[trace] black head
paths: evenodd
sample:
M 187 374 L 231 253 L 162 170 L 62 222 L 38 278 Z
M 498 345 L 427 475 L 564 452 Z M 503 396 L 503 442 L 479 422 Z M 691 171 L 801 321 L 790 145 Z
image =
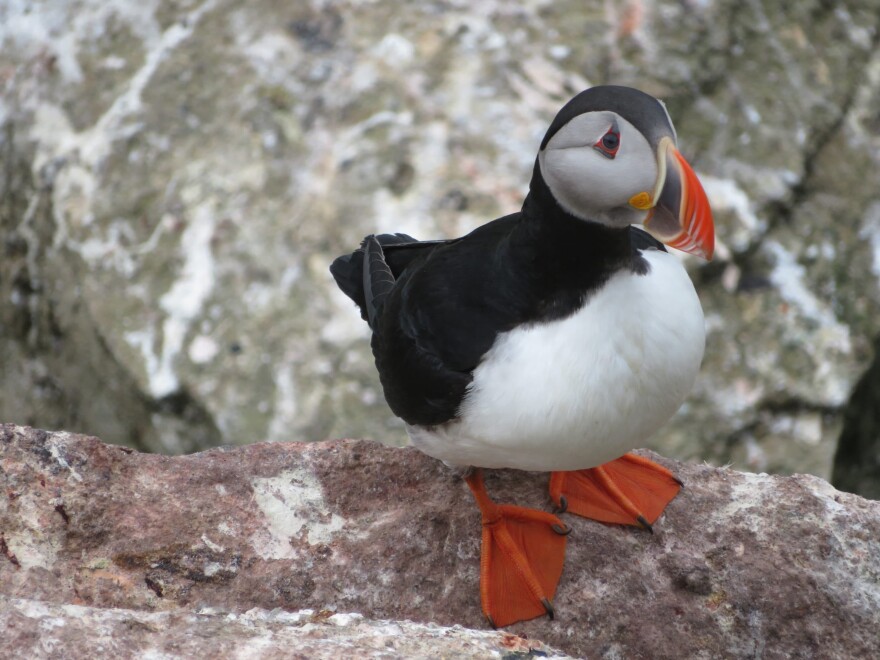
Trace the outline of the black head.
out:
M 637 89 L 623 86 L 605 85 L 590 88 L 581 92 L 564 105 L 555 117 L 543 139 L 539 149 L 544 150 L 551 138 L 564 126 L 577 116 L 590 112 L 613 111 L 631 123 L 655 148 L 663 136 L 671 136 L 675 141 L 675 130 L 665 106 L 661 101 Z

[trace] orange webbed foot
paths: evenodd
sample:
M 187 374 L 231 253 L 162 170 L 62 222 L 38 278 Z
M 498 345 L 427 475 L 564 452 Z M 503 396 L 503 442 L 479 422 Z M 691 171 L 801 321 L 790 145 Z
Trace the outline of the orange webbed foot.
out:
M 553 514 L 511 505 L 498 505 L 490 500 L 479 469 L 465 479 L 474 494 L 481 511 L 483 528 L 481 554 L 481 598 L 483 612 L 493 627 L 500 627 L 545 615 L 554 616 L 552 601 L 563 567 L 567 533 L 569 529 Z
M 651 526 L 682 487 L 682 483 L 666 468 L 644 457 L 629 453 L 621 457 L 597 467 L 582 470 L 553 472 L 550 483 L 550 497 L 561 510 L 602 522 L 640 526 L 652 532 Z

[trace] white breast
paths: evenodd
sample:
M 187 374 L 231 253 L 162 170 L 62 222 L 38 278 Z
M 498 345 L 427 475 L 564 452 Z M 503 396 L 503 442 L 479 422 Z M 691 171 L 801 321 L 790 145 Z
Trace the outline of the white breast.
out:
M 542 471 L 583 469 L 607 462 L 634 448 L 645 446 L 645 441 L 674 414 L 690 392 L 699 368 L 705 345 L 704 319 L 698 297 L 683 267 L 673 255 L 653 249 L 643 252 L 651 271 L 642 277 L 626 271 L 616 274 L 601 289 L 591 295 L 582 309 L 564 320 L 524 326 L 500 335 L 475 371 L 457 421 L 429 429 L 408 427 L 413 444 L 425 453 L 452 464 L 495 468 L 506 467 Z

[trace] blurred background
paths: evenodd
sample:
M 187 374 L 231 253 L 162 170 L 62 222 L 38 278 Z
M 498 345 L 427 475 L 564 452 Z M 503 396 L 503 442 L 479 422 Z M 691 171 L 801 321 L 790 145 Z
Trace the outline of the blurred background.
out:
M 840 487 L 880 498 L 880 221 L 880 7 L 876 1 L 771 3 L 747 0 L 441 1 L 105 0 L 1 1 L 0 15 L 0 421 L 82 432 L 147 451 L 183 453 L 221 444 L 356 437 L 403 444 L 405 433 L 384 402 L 369 351 L 367 329 L 354 307 L 334 286 L 327 269 L 332 257 L 355 248 L 365 233 L 400 230 L 424 239 L 459 235 L 522 204 L 540 139 L 558 108 L 574 94 L 596 83 L 631 84 L 665 100 L 678 130 L 681 150 L 699 173 L 715 210 L 719 248 L 712 264 L 686 260 L 705 308 L 709 334 L 703 371 L 691 399 L 656 438 L 656 448 L 670 457 L 777 473 L 806 472 L 830 478 Z

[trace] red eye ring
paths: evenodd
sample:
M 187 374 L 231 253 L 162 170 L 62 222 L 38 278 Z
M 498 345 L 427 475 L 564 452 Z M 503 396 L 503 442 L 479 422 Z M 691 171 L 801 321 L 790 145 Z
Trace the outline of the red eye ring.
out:
M 613 159 L 619 150 L 620 144 L 620 134 L 614 125 L 592 146 L 604 156 Z

